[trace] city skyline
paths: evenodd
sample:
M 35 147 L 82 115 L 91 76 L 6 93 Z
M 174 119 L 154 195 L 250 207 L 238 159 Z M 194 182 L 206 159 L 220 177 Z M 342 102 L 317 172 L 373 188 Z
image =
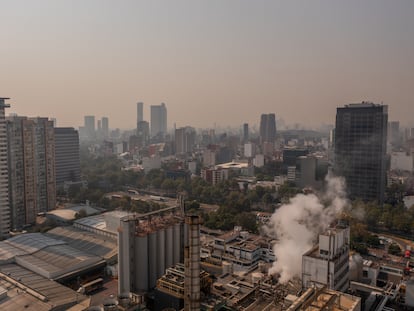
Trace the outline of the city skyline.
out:
M 399 120 L 403 126 L 413 124 L 411 104 L 414 97 L 411 84 L 414 79 L 414 43 L 408 29 L 414 29 L 414 22 L 411 18 L 414 3 L 407 1 L 390 2 L 384 1 L 314 1 L 310 2 L 226 1 L 193 2 L 189 1 L 126 1 L 122 3 L 93 1 L 87 3 L 43 1 L 28 3 L 21 1 L 5 1 L 0 6 L 3 16 L 0 22 L 0 35 L 7 43 L 0 59 L 0 66 L 5 74 L 0 77 L 1 95 L 11 97 L 9 113 L 31 116 L 49 116 L 57 119 L 59 126 L 82 126 L 84 115 L 108 116 L 112 128 L 132 129 L 136 127 L 136 102 L 144 102 L 144 118 L 149 121 L 149 107 L 165 102 L 168 107 L 168 128 L 190 125 L 195 127 L 240 126 L 244 123 L 258 124 L 261 112 L 274 113 L 288 124 L 298 123 L 311 128 L 323 123 L 334 124 L 336 107 L 349 103 L 367 101 L 386 104 L 390 107 L 390 120 Z M 310 105 L 313 113 L 309 117 Z

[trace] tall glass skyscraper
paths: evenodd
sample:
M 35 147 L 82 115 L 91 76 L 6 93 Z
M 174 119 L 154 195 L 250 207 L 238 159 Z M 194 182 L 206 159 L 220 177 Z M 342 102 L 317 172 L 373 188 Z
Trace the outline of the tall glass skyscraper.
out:
M 375 104 L 366 102 L 355 104 L 349 104 L 344 107 L 337 108 L 335 136 L 335 160 L 334 171 L 336 175 L 344 177 L 346 181 L 348 194 L 351 199 L 361 199 L 365 201 L 376 201 L 381 204 L 384 202 L 384 194 L 386 183 L 386 149 L 388 114 L 388 106 Z
M 161 105 L 152 105 L 151 108 L 151 121 L 150 125 L 151 129 L 151 137 L 159 136 L 162 137 L 167 133 L 167 111 L 166 107 L 164 103 L 161 103 Z
M 260 138 L 262 143 L 267 142 L 273 143 L 275 141 L 276 133 L 276 126 L 275 115 L 276 114 L 273 113 L 269 114 L 263 114 L 261 115 L 260 128 Z

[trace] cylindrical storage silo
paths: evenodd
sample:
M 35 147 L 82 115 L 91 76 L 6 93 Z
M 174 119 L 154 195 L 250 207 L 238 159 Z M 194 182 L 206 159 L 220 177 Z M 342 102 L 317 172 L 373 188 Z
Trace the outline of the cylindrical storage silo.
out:
M 155 231 L 148 234 L 148 261 L 149 265 L 148 270 L 149 276 L 148 274 L 149 280 L 149 288 L 154 288 L 156 285 L 158 268 L 157 270 L 158 263 L 157 250 L 157 232 Z
M 129 241 L 134 237 L 131 233 L 130 225 L 128 221 L 120 221 L 120 227 L 118 237 L 118 273 L 119 277 L 118 284 L 118 292 L 121 294 L 129 294 L 130 290 L 130 265 L 131 259 L 130 246 L 129 246 L 132 241 Z
M 173 253 L 173 265 L 180 262 L 181 242 L 181 225 L 180 223 L 176 223 L 174 226 L 174 236 L 173 240 L 174 244 Z
M 174 231 L 172 226 L 168 226 L 170 227 L 166 228 L 166 234 L 165 232 L 166 237 L 165 254 L 165 267 L 168 268 L 172 266 L 173 266 L 173 246 L 174 248 L 173 242 L 174 244 L 173 233 Z
M 157 249 L 158 265 L 157 269 L 158 269 L 157 275 L 157 279 L 163 275 L 165 274 L 165 241 L 166 243 L 165 234 L 165 229 L 163 228 L 158 230 L 157 235 Z
M 138 236 L 135 239 L 135 280 L 136 288 L 138 292 L 144 291 L 148 291 L 149 287 L 148 280 L 148 235 Z

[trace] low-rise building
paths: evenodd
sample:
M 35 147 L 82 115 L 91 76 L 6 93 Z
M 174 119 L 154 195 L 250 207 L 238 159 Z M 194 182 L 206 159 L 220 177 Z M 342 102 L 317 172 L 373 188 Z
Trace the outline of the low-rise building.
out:
M 338 227 L 328 229 L 327 231 L 319 235 L 319 243 L 302 256 L 302 284 L 303 288 L 308 288 L 315 284 L 321 286 L 326 286 L 330 289 L 342 291 L 346 291 L 349 286 L 349 250 L 350 232 L 349 227 Z

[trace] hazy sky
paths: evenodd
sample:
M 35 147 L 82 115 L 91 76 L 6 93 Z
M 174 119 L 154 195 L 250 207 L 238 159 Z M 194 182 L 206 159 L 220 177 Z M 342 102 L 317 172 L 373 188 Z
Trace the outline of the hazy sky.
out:
M 389 104 L 390 119 L 410 123 L 414 118 L 414 1 L 364 0 L 295 1 L 225 0 L 106 1 L 102 0 L 40 1 L 1 0 L 0 5 L 0 96 L 11 97 L 9 111 L 23 115 L 56 117 L 59 126 L 78 126 L 83 124 L 83 115 L 109 116 L 110 127 L 133 128 L 136 122 L 136 101 L 144 101 L 144 118 L 149 121 L 149 105 L 165 102 L 168 110 L 168 125 L 206 127 L 216 124 L 237 126 L 245 122 L 258 123 L 261 113 L 273 112 L 288 123 L 302 123 L 308 126 L 316 126 L 321 123 L 333 124 L 337 106 L 367 100 Z

